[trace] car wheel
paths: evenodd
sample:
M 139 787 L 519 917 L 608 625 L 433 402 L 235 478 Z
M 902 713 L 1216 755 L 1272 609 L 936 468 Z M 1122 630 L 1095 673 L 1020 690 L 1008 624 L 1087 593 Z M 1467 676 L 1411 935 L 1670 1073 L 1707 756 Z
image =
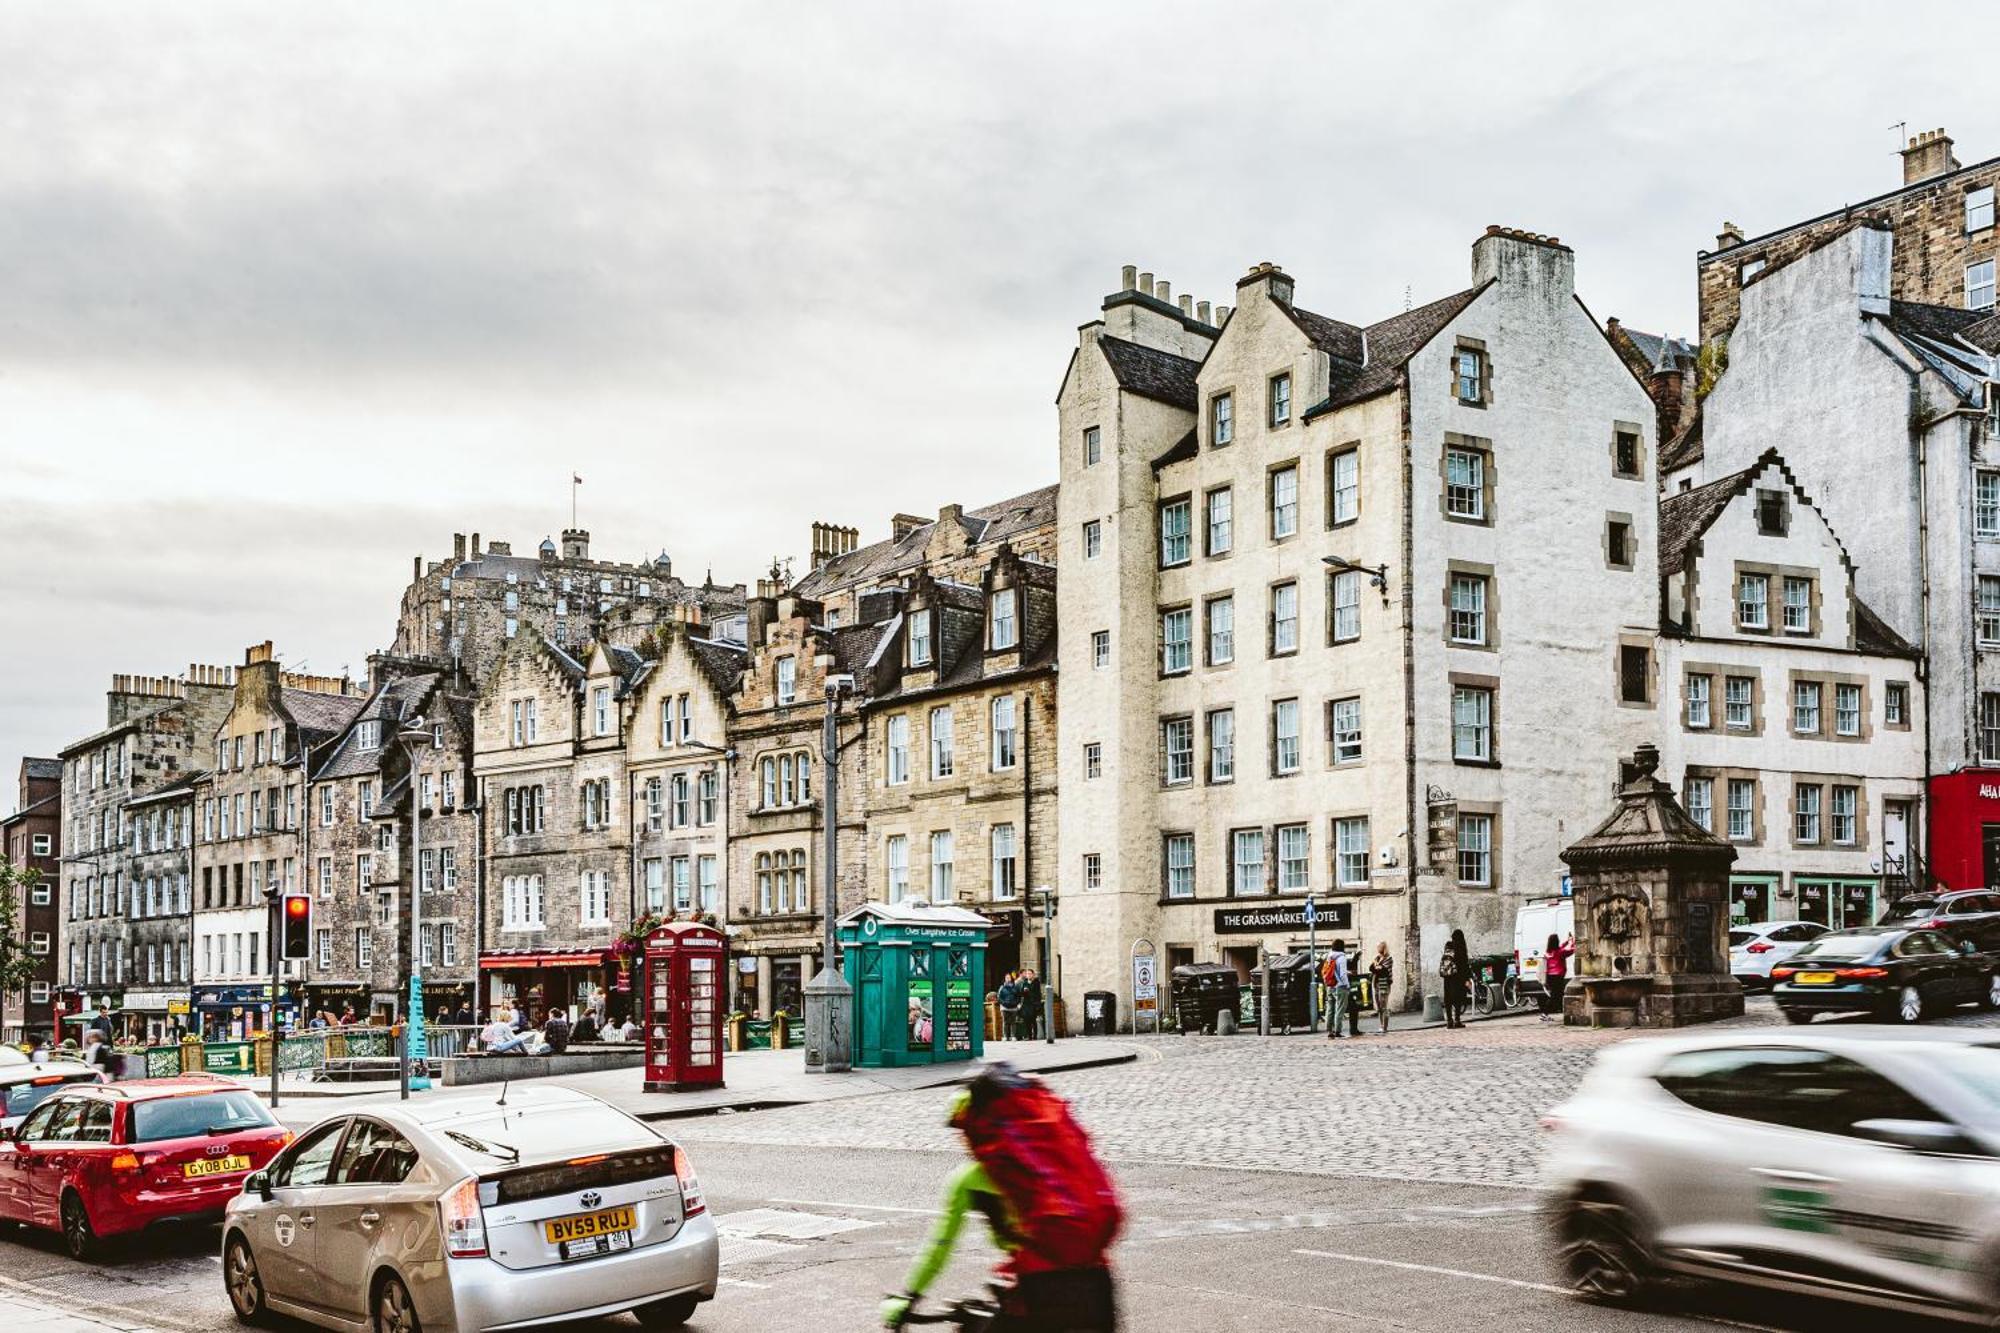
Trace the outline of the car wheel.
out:
M 1896 992 L 1895 1018 L 1898 1023 L 1913 1023 L 1924 1016 L 1924 993 L 1913 986 L 1906 986 Z
M 1794 1024 L 1802 1024 L 1811 1023 L 1815 1013 L 1810 1009 L 1785 1008 L 1781 1010 L 1787 1022 Z
M 421 1325 L 411 1296 L 402 1280 L 391 1273 L 380 1281 L 374 1303 L 374 1333 L 420 1333 Z
M 1631 1304 L 1638 1301 L 1650 1283 L 1651 1261 L 1640 1238 L 1636 1217 L 1622 1205 L 1605 1199 L 1583 1198 L 1570 1202 L 1560 1222 L 1562 1269 L 1575 1293 L 1587 1299 L 1612 1304 Z
M 693 1315 L 699 1303 L 698 1297 L 691 1295 L 683 1295 L 639 1307 L 634 1312 L 642 1327 L 650 1329 L 670 1329 L 682 1327 Z
M 231 1237 L 226 1247 L 223 1263 L 226 1288 L 237 1320 L 247 1325 L 261 1325 L 267 1322 L 268 1310 L 255 1257 L 246 1241 L 240 1235 Z
M 1988 975 L 1979 1001 L 1981 1008 L 1990 1011 L 2000 1010 L 2000 972 L 1995 972 Z
M 81 1198 L 74 1193 L 64 1193 L 60 1207 L 61 1231 L 65 1250 L 72 1259 L 83 1262 L 96 1258 L 99 1242 Z

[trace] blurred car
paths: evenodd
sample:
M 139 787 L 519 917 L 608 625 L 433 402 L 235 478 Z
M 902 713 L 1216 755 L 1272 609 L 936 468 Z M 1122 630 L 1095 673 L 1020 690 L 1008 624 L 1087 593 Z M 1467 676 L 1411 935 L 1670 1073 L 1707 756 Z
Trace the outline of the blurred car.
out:
M 1806 943 L 1829 931 L 1827 926 L 1809 921 L 1766 921 L 1730 927 L 1729 942 L 1732 975 L 1747 988 L 1769 984 L 1772 968 L 1788 959 Z
M 648 1125 L 588 1095 L 556 1086 L 402 1103 L 334 1117 L 310 1129 L 267 1170 L 250 1177 L 225 1218 L 222 1255 L 225 1286 L 238 1317 L 249 1323 L 273 1310 L 328 1327 L 447 1331 L 519 1328 L 632 1311 L 646 1328 L 676 1328 L 717 1291 L 718 1236 L 687 1153 Z
M 1907 895 L 1895 901 L 1885 911 L 1879 924 L 1938 930 L 1972 941 L 1984 952 L 2000 953 L 2000 895 L 1979 889 Z
M 233 1082 L 206 1074 L 64 1088 L 33 1109 L 9 1138 L 0 1141 L 0 1219 L 61 1231 L 66 1250 L 76 1259 L 90 1259 L 102 1239 L 170 1221 L 217 1220 L 248 1174 L 268 1163 L 291 1138 L 253 1093 Z
M 96 1067 L 73 1061 L 30 1062 L 24 1054 L 18 1062 L 0 1062 L 0 1133 L 14 1129 L 28 1113 L 61 1088 L 75 1084 L 100 1082 L 100 1072 Z
M 1771 970 L 1773 997 L 1789 1021 L 1806 1022 L 1823 1012 L 1869 1012 L 1900 1023 L 1915 1023 L 1926 1015 L 1971 1002 L 2000 1010 L 2000 972 L 1993 957 L 1980 953 L 1970 941 L 1955 940 L 1938 931 L 1876 925 L 1828 932 L 1800 947 L 1788 961 Z
M 1555 1190 L 1554 1233 L 1564 1274 L 1577 1293 L 1603 1301 L 1632 1302 L 1663 1276 L 1680 1275 L 1740 1282 L 1912 1312 L 1992 1323 L 2000 1315 L 2000 1052 L 1993 1033 L 1856 1027 L 1770 1033 L 1741 1031 L 1624 1042 L 1602 1053 L 1572 1097 L 1542 1118 L 1548 1137 L 1543 1180 Z

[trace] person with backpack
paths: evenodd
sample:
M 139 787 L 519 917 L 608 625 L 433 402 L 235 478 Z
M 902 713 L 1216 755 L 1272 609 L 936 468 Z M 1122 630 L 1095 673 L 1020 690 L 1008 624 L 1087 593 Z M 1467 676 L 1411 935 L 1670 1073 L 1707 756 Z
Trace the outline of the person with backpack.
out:
M 1439 967 L 1443 1006 L 1447 1028 L 1464 1028 L 1463 1014 L 1468 1005 L 1470 978 L 1469 953 L 1462 930 L 1454 929 L 1441 957 Z
M 1341 1029 L 1347 1013 L 1349 977 L 1347 956 L 1344 941 L 1336 939 L 1328 956 L 1322 966 L 1321 978 L 1328 989 L 1328 1040 L 1337 1039 L 1342 1035 Z
M 1017 973 L 1009 973 L 997 991 L 997 1001 L 1000 1013 L 1000 1030 L 1007 1040 L 1017 1039 L 1022 992 Z
M 880 1311 L 884 1327 L 900 1329 L 915 1304 L 948 1263 L 968 1213 L 978 1210 L 1004 1258 L 995 1273 L 1002 1307 L 991 1333 L 1109 1333 L 1117 1327 L 1115 1287 L 1108 1254 L 1124 1220 L 1115 1185 L 1065 1101 L 1038 1080 L 998 1061 L 981 1072 L 954 1100 L 947 1122 L 963 1134 L 974 1160 L 954 1172 L 947 1184 L 944 1209 L 901 1294 L 885 1300 Z

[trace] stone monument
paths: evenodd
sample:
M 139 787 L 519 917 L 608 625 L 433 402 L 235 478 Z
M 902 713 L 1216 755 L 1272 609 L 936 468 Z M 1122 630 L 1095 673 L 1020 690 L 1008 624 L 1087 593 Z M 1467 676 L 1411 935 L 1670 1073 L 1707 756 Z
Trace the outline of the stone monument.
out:
M 1632 760 L 1633 777 L 1620 788 L 1618 809 L 1594 831 L 1560 854 L 1572 871 L 1576 950 L 1564 999 L 1565 1024 L 1598 1027 L 1676 1027 L 1742 1015 L 1745 1001 L 1728 963 L 1729 868 L 1737 856 L 1733 847 L 1691 821 L 1668 785 L 1655 777 L 1660 758 L 1656 746 L 1640 745 Z

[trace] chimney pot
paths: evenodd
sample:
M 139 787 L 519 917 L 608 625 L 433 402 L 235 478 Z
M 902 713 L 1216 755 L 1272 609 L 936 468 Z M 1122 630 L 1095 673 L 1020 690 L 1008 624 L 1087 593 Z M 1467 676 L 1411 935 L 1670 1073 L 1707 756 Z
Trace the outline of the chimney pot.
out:
M 1942 128 L 1920 133 L 1912 137 L 1902 153 L 1904 165 L 1904 184 L 1908 185 L 1935 178 L 1959 169 L 1960 165 L 1953 153 L 1953 141 Z
M 1123 266 L 1121 273 L 1121 291 L 1130 291 L 1135 290 L 1137 282 L 1137 271 L 1136 266 L 1128 264 Z
M 1205 325 L 1211 324 L 1211 307 L 1209 301 L 1203 300 L 1196 303 L 1196 319 Z
M 1159 280 L 1156 284 L 1154 295 L 1163 302 L 1171 302 L 1171 284 L 1164 280 Z
M 1227 322 L 1233 312 L 1233 307 L 1225 305 L 1221 305 L 1216 308 L 1217 312 L 1216 327 L 1220 327 Z
M 1179 307 L 1183 315 L 1191 318 L 1193 314 L 1194 299 L 1189 295 L 1184 293 L 1179 297 Z
M 478 560 L 481 550 L 481 535 L 476 531 L 471 534 L 470 543 L 470 557 Z
M 1138 290 L 1144 295 L 1151 296 L 1154 292 L 1154 275 L 1150 272 L 1140 272 L 1138 279 Z
M 1735 223 L 1725 220 L 1717 236 L 1717 251 L 1725 250 L 1742 244 L 1745 238 L 1743 230 Z

